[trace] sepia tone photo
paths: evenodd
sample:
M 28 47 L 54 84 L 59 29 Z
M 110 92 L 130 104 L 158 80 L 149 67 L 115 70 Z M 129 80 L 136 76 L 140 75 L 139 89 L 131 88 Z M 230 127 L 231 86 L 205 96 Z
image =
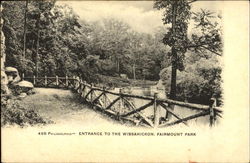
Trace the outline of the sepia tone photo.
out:
M 232 11 L 233 5 L 242 7 L 249 2 L 237 2 L 186 0 L 125 1 L 5 1 L 1 2 L 1 129 L 3 162 L 149 162 L 245 162 L 249 161 L 247 142 L 249 119 L 245 113 L 249 113 L 249 108 L 244 107 L 249 100 L 244 92 L 242 105 L 238 104 L 238 119 L 229 104 L 233 98 L 229 96 L 231 87 L 237 80 L 228 79 L 235 74 L 226 66 L 234 61 L 235 71 L 244 64 L 248 56 L 245 53 L 249 44 L 237 55 L 242 55 L 240 62 L 228 58 L 232 51 L 227 41 L 227 31 L 231 26 L 225 10 Z M 231 157 L 210 153 L 214 147 L 224 149 L 225 144 L 230 146 L 223 151 L 229 153 L 243 147 L 241 155 Z M 235 126 L 240 122 L 240 129 L 237 135 L 242 137 L 230 145 L 231 139 L 224 139 L 231 127 Z M 247 90 L 248 75 L 247 71 L 241 71 L 244 80 L 239 80 L 244 82 Z M 245 31 L 242 47 L 249 40 Z M 237 8 L 237 14 L 246 13 L 246 9 Z M 245 25 L 243 21 L 237 24 L 242 27 L 241 23 Z M 178 155 L 178 148 L 183 149 Z M 150 148 L 154 151 L 151 155 Z M 15 153 L 15 149 L 21 154 Z

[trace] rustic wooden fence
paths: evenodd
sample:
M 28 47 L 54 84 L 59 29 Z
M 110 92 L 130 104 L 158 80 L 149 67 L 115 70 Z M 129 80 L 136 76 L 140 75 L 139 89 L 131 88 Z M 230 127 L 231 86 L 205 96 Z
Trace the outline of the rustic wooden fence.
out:
M 124 89 L 120 88 L 118 92 L 108 90 L 104 87 L 102 88 L 96 87 L 83 81 L 76 77 L 45 77 L 23 77 L 23 79 L 31 82 L 37 87 L 60 88 L 72 89 L 78 93 L 81 98 L 93 108 L 105 113 L 118 120 L 124 120 L 133 122 L 137 125 L 141 125 L 149 127 L 163 127 L 170 126 L 182 123 L 183 124 L 188 125 L 187 121 L 195 120 L 202 117 L 208 117 L 210 126 L 213 126 L 218 117 L 222 117 L 221 116 L 222 111 L 216 107 L 216 100 L 211 99 L 211 103 L 209 106 L 205 105 L 201 105 L 181 102 L 168 99 L 159 99 L 156 92 L 153 97 L 134 95 L 129 94 L 124 92 Z M 184 117 L 176 113 L 174 107 L 176 106 L 180 106 L 194 111 L 194 113 L 190 115 Z M 164 110 L 166 116 L 162 116 L 161 111 Z

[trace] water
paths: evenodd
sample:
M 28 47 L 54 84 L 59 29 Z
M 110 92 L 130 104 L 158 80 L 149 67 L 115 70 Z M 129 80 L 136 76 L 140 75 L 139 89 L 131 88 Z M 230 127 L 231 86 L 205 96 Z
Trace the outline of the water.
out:
M 111 91 L 114 92 L 119 93 L 119 91 L 121 88 L 123 93 L 124 92 L 126 94 L 136 95 L 145 96 L 149 96 L 153 97 L 155 93 L 159 94 L 156 96 L 160 99 L 166 99 L 166 95 L 165 90 L 161 89 L 156 89 L 158 88 L 151 86 L 153 87 L 148 87 L 144 88 L 140 87 L 130 87 L 120 88 L 116 88 L 113 90 Z
M 122 88 L 122 92 L 127 93 L 125 94 L 130 94 L 144 96 L 149 96 L 153 97 L 155 92 L 159 94 L 157 95 L 158 99 L 167 99 L 166 94 L 164 89 L 157 89 L 157 87 L 153 86 L 151 87 L 144 88 L 140 87 L 134 87 Z M 190 116 L 200 112 L 201 111 L 193 110 L 192 110 L 186 107 L 175 105 L 174 108 L 174 113 L 178 115 L 178 116 L 182 118 Z M 131 102 L 135 105 L 136 108 L 138 108 L 150 102 L 149 100 L 146 100 L 131 98 L 130 101 Z M 190 121 L 193 121 L 190 123 L 201 124 L 208 124 L 209 120 L 209 116 L 204 116 L 206 117 L 201 117 Z M 152 105 L 144 110 L 140 111 L 146 116 L 149 117 L 154 115 L 154 110 Z M 159 106 L 158 107 L 160 113 L 160 117 L 166 117 L 166 111 L 163 107 Z M 115 88 L 115 89 L 111 91 L 114 92 L 118 93 L 121 88 Z M 172 116 L 171 118 L 171 122 L 172 120 L 176 120 L 178 119 Z

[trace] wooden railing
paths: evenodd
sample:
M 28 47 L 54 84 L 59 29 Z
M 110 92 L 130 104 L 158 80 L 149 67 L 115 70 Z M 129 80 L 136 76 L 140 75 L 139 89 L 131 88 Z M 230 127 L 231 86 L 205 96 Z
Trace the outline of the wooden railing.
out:
M 202 105 L 187 103 L 182 102 L 168 99 L 159 99 L 156 92 L 153 97 L 144 96 L 136 95 L 132 95 L 124 92 L 124 88 L 120 88 L 118 92 L 111 91 L 102 86 L 102 88 L 96 87 L 83 81 L 76 77 L 45 77 L 37 77 L 23 77 L 23 79 L 31 82 L 37 87 L 62 88 L 71 89 L 78 93 L 82 100 L 91 105 L 93 108 L 105 113 L 118 120 L 124 120 L 133 122 L 137 125 L 141 125 L 151 127 L 163 127 L 170 126 L 182 123 L 183 124 L 188 125 L 187 121 L 195 120 L 204 117 L 208 119 L 208 123 L 212 126 L 216 123 L 217 117 L 221 117 L 222 111 L 216 107 L 216 100 L 211 100 L 211 105 Z M 179 106 L 186 110 L 187 108 L 192 113 L 184 117 L 178 114 L 174 108 L 175 106 Z

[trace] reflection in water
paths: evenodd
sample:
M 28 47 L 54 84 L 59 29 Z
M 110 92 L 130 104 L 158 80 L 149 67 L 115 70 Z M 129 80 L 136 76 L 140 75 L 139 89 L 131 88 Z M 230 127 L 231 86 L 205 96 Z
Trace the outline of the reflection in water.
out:
M 111 91 L 114 92 L 119 93 L 119 90 L 121 89 L 122 93 L 134 95 L 147 96 L 152 96 L 153 98 L 154 94 L 154 93 L 158 93 L 158 98 L 162 99 L 166 99 L 166 95 L 165 90 L 161 89 L 156 89 L 158 88 L 151 86 L 153 87 L 145 87 L 147 88 L 139 87 L 126 87 L 122 88 L 116 88 L 113 90 Z

